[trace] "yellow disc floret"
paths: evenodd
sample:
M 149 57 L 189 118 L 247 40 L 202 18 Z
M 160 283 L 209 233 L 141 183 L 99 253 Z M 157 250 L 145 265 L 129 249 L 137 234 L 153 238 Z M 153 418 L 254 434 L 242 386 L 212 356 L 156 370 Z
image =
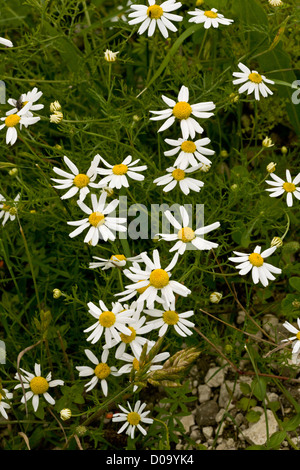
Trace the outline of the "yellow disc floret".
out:
M 161 269 L 156 269 L 152 271 L 150 275 L 150 285 L 158 289 L 165 287 L 169 282 L 169 276 L 167 272 L 165 270 Z
M 110 368 L 107 364 L 103 363 L 99 363 L 94 370 L 95 375 L 101 380 L 107 378 L 110 374 Z
M 100 212 L 93 212 L 89 217 L 89 222 L 92 226 L 97 227 L 101 225 L 105 222 L 105 216 Z
M 248 258 L 250 262 L 253 266 L 259 267 L 263 265 L 264 261 L 261 255 L 257 253 L 251 253 L 253 254 L 249 255 L 249 258 Z
M 163 14 L 163 9 L 158 5 L 151 5 L 153 6 L 149 6 L 147 10 L 147 16 L 152 19 L 160 19 Z
M 120 334 L 121 340 L 123 342 L 126 344 L 128 344 L 132 342 L 135 339 L 136 335 L 136 331 L 133 327 L 129 326 L 128 327 L 131 332 L 131 335 L 127 335 L 123 333 Z
M 209 10 L 211 11 L 205 11 L 204 14 L 206 17 L 211 18 L 217 18 L 218 14 L 216 12 Z
M 184 170 L 180 169 L 176 169 L 172 171 L 172 175 L 173 177 L 176 181 L 180 181 L 184 179 L 185 178 L 185 174 Z
M 138 371 L 140 368 L 139 360 L 136 358 L 134 358 L 132 363 L 133 365 L 133 369 L 136 371 Z
M 114 325 L 114 324 L 116 320 L 116 316 L 113 312 L 109 311 L 105 311 L 101 313 L 99 317 L 99 323 L 104 327 L 109 328 Z
M 149 283 L 147 286 L 139 288 L 136 289 L 139 294 L 142 294 L 150 285 Z M 139 281 L 137 282 L 144 282 L 141 280 Z
M 193 230 L 189 227 L 184 227 L 178 231 L 178 238 L 185 243 L 187 243 L 194 239 L 195 238 L 195 234 Z
M 188 140 L 183 142 L 182 142 L 181 146 L 181 150 L 185 152 L 186 153 L 194 153 L 196 150 L 196 146 L 194 142 Z
M 110 259 L 112 261 L 116 261 L 116 259 L 119 261 L 126 261 L 126 257 L 125 256 L 121 254 L 116 254 L 118 255 L 112 255 Z
M 140 423 L 141 418 L 139 414 L 135 412 L 129 412 L 127 416 L 127 420 L 131 425 L 135 426 Z
M 90 180 L 90 179 L 87 175 L 83 174 L 80 174 L 76 175 L 73 181 L 74 185 L 81 189 L 81 188 L 85 187 L 89 184 Z
M 116 175 L 122 175 L 126 174 L 128 170 L 128 166 L 121 163 L 121 164 L 114 165 L 113 169 L 112 167 L 112 172 Z
M 16 114 L 12 114 L 8 116 L 7 116 L 5 120 L 5 125 L 8 127 L 15 127 L 19 122 L 21 118 L 21 117 Z
M 295 184 L 287 182 L 285 182 L 282 187 L 283 187 L 283 189 L 287 192 L 294 192 L 296 188 Z
M 38 395 L 43 394 L 48 391 L 49 385 L 46 379 L 40 376 L 35 376 L 30 382 L 30 386 L 31 390 L 33 393 Z
M 173 114 L 176 118 L 180 120 L 184 119 L 188 119 L 192 112 L 192 109 L 188 102 L 183 101 L 179 101 L 181 102 L 177 102 L 175 106 L 173 108 Z
M 260 74 L 256 72 L 251 72 L 253 73 L 250 73 L 248 77 L 250 81 L 251 81 L 258 84 L 262 82 L 262 78 Z
M 174 325 L 178 323 L 179 317 L 177 312 L 175 311 L 168 310 L 163 313 L 163 320 L 166 324 L 170 325 Z

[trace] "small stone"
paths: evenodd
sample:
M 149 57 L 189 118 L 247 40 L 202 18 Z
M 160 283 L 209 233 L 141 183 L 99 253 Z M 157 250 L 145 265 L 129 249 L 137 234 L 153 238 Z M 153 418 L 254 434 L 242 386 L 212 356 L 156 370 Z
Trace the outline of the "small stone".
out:
M 203 434 L 206 439 L 210 439 L 212 437 L 213 433 L 213 427 L 211 426 L 205 426 L 207 427 L 203 427 L 202 430 Z
M 208 371 L 205 377 L 204 381 L 208 386 L 212 388 L 215 387 L 219 387 L 224 381 L 225 376 L 224 371 L 222 368 L 217 367 L 213 367 L 208 370 Z
M 195 425 L 195 420 L 194 415 L 191 414 L 191 415 L 181 417 L 180 420 L 184 427 L 186 433 L 189 433 L 190 431 L 191 426 Z
M 198 386 L 198 398 L 200 403 L 204 403 L 203 402 L 209 401 L 209 400 L 211 396 L 211 389 L 208 385 L 204 384 Z
M 210 400 L 212 401 L 205 402 L 199 405 L 196 409 L 195 420 L 199 427 L 207 426 L 211 426 L 216 424 L 216 416 L 219 410 L 219 407 L 216 401 Z
M 267 435 L 266 428 L 267 428 L 265 414 L 261 407 L 253 407 L 252 410 L 261 412 L 260 420 L 256 423 L 251 423 L 249 428 L 243 431 L 244 436 L 254 445 L 262 445 L 266 443 L 267 439 Z M 274 417 L 272 410 L 267 410 L 268 431 L 270 436 L 275 433 L 279 429 L 278 424 Z

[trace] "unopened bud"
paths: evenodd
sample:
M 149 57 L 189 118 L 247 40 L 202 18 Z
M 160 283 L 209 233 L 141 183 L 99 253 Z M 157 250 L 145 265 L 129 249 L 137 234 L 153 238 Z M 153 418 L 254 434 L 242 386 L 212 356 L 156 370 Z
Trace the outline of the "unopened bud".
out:
M 13 176 L 17 174 L 18 170 L 17 168 L 11 168 L 13 169 L 9 170 L 9 172 L 8 172 L 10 176 Z
M 274 146 L 274 145 L 271 138 L 267 137 L 265 137 L 265 138 L 262 142 L 262 146 L 268 148 Z
M 222 294 L 218 292 L 215 292 L 211 293 L 209 298 L 210 300 L 210 302 L 215 303 L 219 303 L 222 298 Z
M 55 101 L 50 104 L 50 112 L 53 113 L 56 111 L 60 111 L 61 110 L 61 106 L 59 102 L 57 101 Z
M 285 155 L 288 151 L 287 147 L 283 146 L 282 146 L 281 150 L 282 154 L 284 154 Z
M 277 246 L 275 247 L 281 247 L 283 244 L 283 242 L 281 238 L 279 237 L 274 237 L 271 242 L 271 247 Z
M 274 172 L 276 168 L 276 163 L 272 162 L 268 164 L 266 168 L 267 172 L 270 173 Z
M 53 288 L 53 298 L 58 299 L 62 294 L 62 293 L 59 289 L 55 288 L 54 290 Z
M 76 430 L 76 434 L 78 434 L 80 436 L 84 435 L 86 433 L 87 429 L 85 426 L 79 425 L 81 426 L 77 426 L 75 432 Z
M 61 122 L 63 119 L 63 113 L 59 111 L 55 111 L 54 113 L 50 115 L 50 122 L 53 123 L 57 124 Z
M 60 411 L 60 416 L 63 421 L 67 420 L 71 417 L 72 413 L 70 409 L 66 408 Z

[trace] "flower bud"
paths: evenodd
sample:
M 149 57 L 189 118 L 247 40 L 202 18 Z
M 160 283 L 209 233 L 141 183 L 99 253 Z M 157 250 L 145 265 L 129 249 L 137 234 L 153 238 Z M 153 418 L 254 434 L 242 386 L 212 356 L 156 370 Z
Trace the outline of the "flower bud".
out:
M 104 57 L 107 62 L 112 62 L 116 61 L 117 57 L 117 55 L 119 52 L 120 51 L 116 52 L 112 52 L 112 51 L 107 49 L 104 54 Z
M 71 417 L 72 413 L 70 409 L 66 408 L 65 408 L 60 411 L 60 416 L 63 421 L 67 420 Z
M 266 168 L 266 170 L 269 172 L 267 173 L 271 173 L 275 171 L 276 167 L 277 164 L 273 162 L 272 162 L 268 164 Z
M 215 303 L 219 303 L 222 298 L 222 294 L 218 292 L 215 292 L 211 293 L 209 298 L 210 300 L 210 302 Z
M 281 238 L 279 237 L 274 237 L 271 242 L 271 247 L 277 246 L 275 247 L 281 247 L 283 244 L 283 242 Z
M 55 288 L 54 290 L 53 288 L 53 298 L 58 299 L 62 294 L 62 293 L 59 289 Z
M 265 138 L 262 142 L 262 146 L 268 148 L 274 146 L 273 142 L 272 142 L 271 138 L 267 137 L 265 137 Z
M 50 104 L 50 112 L 53 113 L 56 111 L 61 111 L 61 106 L 59 102 L 57 101 L 55 101 Z
M 13 176 L 17 174 L 18 170 L 17 168 L 11 168 L 13 169 L 9 170 L 9 172 L 8 172 L 10 176 Z
M 281 151 L 284 156 L 288 151 L 287 147 L 283 146 L 282 145 Z
M 50 116 L 50 122 L 53 123 L 57 124 L 61 122 L 63 119 L 63 113 L 59 111 L 55 111 L 53 115 L 52 113 Z

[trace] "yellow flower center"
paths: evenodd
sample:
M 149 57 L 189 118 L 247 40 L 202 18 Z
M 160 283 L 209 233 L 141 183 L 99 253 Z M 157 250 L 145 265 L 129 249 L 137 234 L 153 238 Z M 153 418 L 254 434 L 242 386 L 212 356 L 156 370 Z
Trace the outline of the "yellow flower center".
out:
M 128 170 L 128 166 L 123 164 L 116 164 L 112 169 L 113 173 L 116 175 L 122 175 L 126 174 Z
M 120 334 L 121 340 L 123 342 L 126 344 L 128 344 L 134 340 L 136 336 L 136 331 L 133 327 L 129 326 L 128 327 L 132 333 L 130 334 L 132 335 L 126 335 L 123 333 Z
M 125 256 L 121 254 L 116 254 L 118 255 L 112 255 L 110 259 L 110 260 L 115 261 L 115 259 L 116 257 L 118 261 L 126 261 L 126 257 Z
M 181 145 L 181 150 L 187 153 L 194 153 L 196 149 L 196 146 L 194 142 L 190 141 L 186 140 L 188 141 L 184 141 Z
M 29 101 L 26 101 L 22 102 L 22 107 L 25 107 L 28 102 Z
M 296 337 L 299 341 L 300 339 L 300 331 L 296 334 Z
M 116 316 L 113 312 L 109 311 L 105 311 L 101 313 L 99 317 L 99 323 L 104 327 L 109 328 L 114 324 L 116 320 Z
M 180 181 L 184 179 L 185 178 L 185 174 L 184 170 L 180 169 L 176 169 L 172 171 L 172 175 L 175 180 Z
M 148 7 L 147 12 L 148 17 L 152 19 L 160 19 L 163 14 L 163 9 L 158 5 L 153 5 Z
M 138 424 L 139 424 L 141 418 L 139 414 L 135 412 L 129 412 L 127 416 L 127 420 L 131 425 L 136 426 Z
M 16 114 L 12 114 L 8 116 L 7 116 L 5 120 L 5 125 L 8 127 L 15 127 L 19 122 L 21 118 L 21 117 Z
M 163 314 L 163 319 L 166 324 L 170 325 L 174 325 L 178 323 L 179 317 L 177 312 L 169 310 L 170 311 L 165 311 Z
M 85 187 L 89 184 L 90 180 L 90 179 L 87 175 L 83 174 L 80 174 L 76 175 L 73 181 L 74 185 L 81 189 L 81 188 Z
M 250 262 L 253 266 L 259 267 L 263 265 L 264 261 L 261 255 L 257 253 L 251 253 L 253 254 L 249 255 L 249 258 L 248 258 Z
M 173 108 L 173 114 L 176 118 L 180 120 L 189 118 L 192 112 L 192 109 L 188 102 L 183 101 L 179 101 L 181 102 L 177 102 L 175 106 Z
M 133 368 L 136 372 L 137 371 L 140 369 L 139 360 L 136 358 L 134 358 L 133 361 Z
M 250 81 L 254 82 L 255 83 L 260 83 L 262 82 L 262 78 L 261 75 L 255 72 L 251 73 L 250 73 L 248 77 Z
M 89 217 L 89 222 L 92 226 L 97 227 L 101 225 L 105 222 L 105 217 L 102 213 L 98 212 L 93 212 Z
M 168 273 L 165 270 L 161 269 L 156 269 L 152 271 L 150 275 L 150 284 L 154 287 L 158 289 L 165 287 L 169 282 L 169 277 Z
M 206 17 L 211 18 L 215 18 L 219 15 L 215 12 L 211 11 L 205 11 L 204 14 Z
M 178 238 L 184 242 L 184 243 L 188 243 L 189 242 L 195 238 L 195 234 L 193 230 L 189 227 L 184 227 L 178 231 Z
M 35 376 L 30 382 L 30 387 L 33 393 L 39 395 L 39 394 L 43 394 L 48 391 L 49 385 L 46 379 L 40 376 Z
M 287 192 L 294 192 L 296 188 L 295 184 L 291 183 L 285 182 L 282 187 L 283 187 L 283 189 Z
M 141 294 L 151 285 L 149 283 L 147 286 L 140 288 L 137 289 L 137 291 L 140 295 Z M 137 282 L 144 282 L 141 280 L 139 281 Z
M 107 378 L 110 374 L 110 368 L 107 364 L 103 363 L 99 363 L 94 370 L 95 375 L 101 380 Z

